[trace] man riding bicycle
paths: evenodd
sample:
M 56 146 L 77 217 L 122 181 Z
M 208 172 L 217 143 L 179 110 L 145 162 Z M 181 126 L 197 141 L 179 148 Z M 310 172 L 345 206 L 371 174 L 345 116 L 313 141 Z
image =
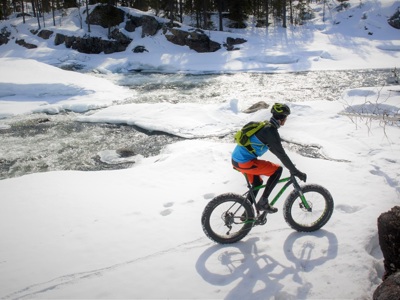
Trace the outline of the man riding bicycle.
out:
M 292 162 L 286 153 L 282 145 L 278 129 L 286 123 L 287 119 L 291 112 L 289 107 L 285 104 L 275 103 L 271 109 L 272 116 L 267 124 L 250 138 L 251 145 L 255 152 L 250 152 L 245 146 L 237 145 L 232 154 L 232 163 L 234 168 L 247 176 L 252 186 L 259 186 L 263 182 L 260 175 L 269 176 L 267 183 L 261 198 L 256 204 L 256 208 L 261 211 L 266 211 L 273 214 L 279 210 L 277 208 L 270 206 L 268 198 L 271 192 L 279 180 L 283 170 L 281 166 L 273 162 L 257 159 L 269 150 L 277 157 L 290 172 L 293 175 L 305 182 L 307 178 L 306 174 L 299 171 Z M 259 191 L 256 189 L 255 197 Z

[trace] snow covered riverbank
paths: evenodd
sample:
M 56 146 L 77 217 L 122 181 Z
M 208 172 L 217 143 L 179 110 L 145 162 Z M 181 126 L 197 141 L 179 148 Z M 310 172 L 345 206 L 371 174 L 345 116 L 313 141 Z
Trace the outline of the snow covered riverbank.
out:
M 216 245 L 206 238 L 200 226 L 200 215 L 207 202 L 218 194 L 228 192 L 244 193 L 245 184 L 241 175 L 231 169 L 230 158 L 234 143 L 191 139 L 169 145 L 158 155 L 146 158 L 138 157 L 132 168 L 115 171 L 83 172 L 71 171 L 38 173 L 0 181 L 0 235 L 2 242 L 0 249 L 0 299 L 80 299 L 84 298 L 175 299 L 189 298 L 212 299 L 369 299 L 381 280 L 383 264 L 377 236 L 376 219 L 382 213 L 399 204 L 400 182 L 398 167 L 399 163 L 400 139 L 398 122 L 390 123 L 369 116 L 373 115 L 397 118 L 400 107 L 400 86 L 392 86 L 348 89 L 337 101 L 319 100 L 289 103 L 293 112 L 285 126 L 280 129 L 281 137 L 294 144 L 317 146 L 324 158 L 307 157 L 290 148 L 287 152 L 299 169 L 308 174 L 308 181 L 323 185 L 332 193 L 336 208 L 330 221 L 322 230 L 310 234 L 296 233 L 286 225 L 281 215 L 283 203 L 277 203 L 280 213 L 270 216 L 266 226 L 256 227 L 244 241 L 230 246 Z M 114 121 L 138 124 L 145 128 L 185 133 L 185 137 L 214 136 L 230 128 L 232 132 L 250 117 L 270 116 L 267 110 L 246 116 L 237 108 L 243 99 L 228 98 L 224 105 L 206 104 L 132 104 L 133 91 L 92 76 L 62 71 L 42 63 L 58 60 L 61 52 L 52 49 L 40 56 L 38 50 L 28 55 L 11 43 L 0 49 L 0 115 L 4 118 L 39 110 L 56 113 L 64 108 L 95 109 L 79 116 L 82 120 L 95 122 Z M 285 71 L 345 68 L 395 67 L 399 60 L 398 39 L 385 25 L 376 26 L 374 42 L 364 35 L 363 22 L 383 20 L 388 7 L 395 5 L 397 1 L 385 1 L 379 6 L 374 1 L 365 1 L 363 8 L 357 8 L 358 1 L 353 1 L 354 10 L 338 15 L 343 24 L 353 24 L 352 31 L 331 24 L 296 47 L 306 32 L 299 27 L 288 30 L 291 47 L 281 47 L 280 35 L 270 36 L 269 47 L 263 55 L 254 54 L 260 46 L 249 41 L 247 52 L 253 57 L 239 58 L 244 53 L 217 53 L 214 58 L 207 56 L 206 63 L 193 53 L 160 54 L 152 57 L 154 65 L 176 64 L 176 69 L 190 64 L 192 70 L 233 70 L 240 71 L 269 70 L 271 62 L 264 60 L 266 54 L 273 54 L 281 59 L 276 70 Z M 96 64 L 104 70 L 116 70 L 117 65 L 125 67 L 131 64 L 126 57 L 85 56 L 88 66 Z M 38 61 L 23 61 L 26 67 L 21 71 L 18 55 L 24 58 L 33 58 Z M 83 55 L 69 51 L 69 57 L 83 60 Z M 278 162 L 269 152 L 265 158 Z M 366 10 L 370 19 L 360 19 Z M 8 65 L 7 77 L 1 68 Z M 7 118 L 0 121 L 6 128 Z M 152 58 L 143 56 L 143 62 Z

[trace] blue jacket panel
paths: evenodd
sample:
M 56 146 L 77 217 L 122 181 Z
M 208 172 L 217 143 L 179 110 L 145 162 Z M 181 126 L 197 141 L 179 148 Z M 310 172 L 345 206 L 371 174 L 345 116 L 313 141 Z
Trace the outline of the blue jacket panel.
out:
M 236 145 L 236 146 L 232 154 L 232 159 L 237 162 L 240 163 L 244 163 L 250 161 L 259 157 L 266 153 L 268 150 L 268 146 L 262 143 L 256 136 L 257 135 L 254 135 L 250 137 L 250 139 L 251 145 L 255 151 L 255 153 L 254 154 L 249 152 L 244 146 Z

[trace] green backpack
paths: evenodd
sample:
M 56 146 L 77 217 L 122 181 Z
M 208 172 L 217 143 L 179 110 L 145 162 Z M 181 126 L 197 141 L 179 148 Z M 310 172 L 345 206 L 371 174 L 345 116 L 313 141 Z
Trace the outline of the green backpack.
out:
M 269 121 L 262 121 L 256 122 L 252 121 L 243 126 L 234 136 L 235 141 L 238 145 L 246 147 L 246 148 L 249 152 L 254 153 L 255 151 L 251 145 L 250 138 L 250 137 L 256 133 L 265 126 L 270 124 Z

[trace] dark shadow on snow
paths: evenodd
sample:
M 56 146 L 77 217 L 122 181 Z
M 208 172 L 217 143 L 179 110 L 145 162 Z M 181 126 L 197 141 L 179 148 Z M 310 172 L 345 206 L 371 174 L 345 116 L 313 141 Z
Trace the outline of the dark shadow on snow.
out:
M 225 299 L 269 299 L 278 296 L 278 295 L 287 299 L 305 299 L 313 286 L 311 282 L 305 282 L 300 275 L 301 272 L 310 272 L 316 267 L 322 265 L 326 262 L 333 259 L 337 256 L 338 246 L 336 235 L 325 230 L 320 230 L 313 233 L 305 233 L 293 232 L 286 238 L 283 250 L 288 260 L 294 263 L 291 265 L 285 265 L 267 254 L 260 254 L 258 250 L 258 245 L 259 238 L 251 238 L 243 242 L 229 245 L 214 245 L 207 249 L 201 254 L 196 263 L 196 270 L 203 279 L 209 283 L 216 286 L 224 286 L 236 281 L 238 282 L 234 288 L 228 293 Z M 290 295 L 289 293 L 282 291 L 284 286 L 280 281 L 288 276 L 300 286 L 296 295 Z M 319 249 L 321 244 L 327 246 L 324 252 L 313 253 L 315 237 L 318 239 Z M 259 280 L 266 286 L 260 289 Z M 253 291 L 256 286 L 257 284 L 257 291 Z M 295 243 L 297 251 L 294 252 Z M 298 251 L 299 245 L 302 250 Z

